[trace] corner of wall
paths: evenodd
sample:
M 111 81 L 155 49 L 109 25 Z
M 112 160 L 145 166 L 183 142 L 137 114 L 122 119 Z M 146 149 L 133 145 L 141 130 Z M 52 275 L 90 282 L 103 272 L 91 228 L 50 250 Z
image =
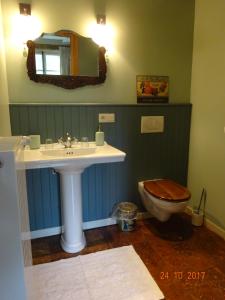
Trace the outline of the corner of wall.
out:
M 0 1 L 0 52 L 0 79 L 1 77 L 0 84 L 0 136 L 7 136 L 11 135 L 10 121 L 9 112 L 9 105 L 8 86 L 6 72 L 5 52 L 4 45 L 3 25 L 2 24 L 2 13 L 1 0 Z

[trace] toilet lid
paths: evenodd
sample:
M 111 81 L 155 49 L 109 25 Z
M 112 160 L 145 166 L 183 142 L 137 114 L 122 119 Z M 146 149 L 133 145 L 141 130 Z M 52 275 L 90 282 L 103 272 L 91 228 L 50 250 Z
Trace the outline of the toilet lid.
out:
M 158 180 L 144 181 L 144 187 L 147 192 L 156 197 L 160 200 L 169 201 L 180 202 L 185 201 L 189 199 L 191 195 L 187 188 L 186 188 L 179 184 L 171 180 L 161 179 Z

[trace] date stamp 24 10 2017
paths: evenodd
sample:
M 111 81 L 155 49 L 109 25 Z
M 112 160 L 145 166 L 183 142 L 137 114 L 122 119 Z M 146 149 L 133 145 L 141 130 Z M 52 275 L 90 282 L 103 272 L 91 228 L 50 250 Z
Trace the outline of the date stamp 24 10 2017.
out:
M 206 273 L 207 272 L 195 271 L 190 271 L 186 272 L 180 271 L 176 271 L 174 272 L 160 272 L 160 279 L 163 280 L 175 279 L 180 280 L 184 279 L 189 280 L 200 280 L 200 281 L 204 280 Z

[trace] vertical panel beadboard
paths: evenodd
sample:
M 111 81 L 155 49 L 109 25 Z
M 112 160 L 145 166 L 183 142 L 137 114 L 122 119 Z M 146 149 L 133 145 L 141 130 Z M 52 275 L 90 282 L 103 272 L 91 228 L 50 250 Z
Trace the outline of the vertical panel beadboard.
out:
M 41 105 L 26 104 L 22 105 L 10 104 L 10 112 L 13 135 L 27 135 L 40 132 L 42 144 L 47 137 L 56 140 L 67 132 L 78 138 L 86 136 L 93 141 L 98 124 L 98 113 L 116 113 L 116 123 L 102 124 L 106 141 L 110 144 L 126 152 L 127 156 L 125 162 L 109 164 L 94 165 L 85 170 L 82 176 L 83 206 L 83 213 L 84 221 L 90 221 L 108 218 L 116 202 L 125 201 L 131 201 L 137 203 L 141 207 L 137 186 L 139 180 L 154 178 L 170 178 L 186 185 L 187 173 L 191 108 L 191 104 L 173 105 L 169 104 L 161 105 Z M 53 174 L 49 168 L 40 170 L 27 170 L 27 184 L 31 230 L 37 230 L 61 225 L 59 177 Z M 164 133 L 140 134 L 141 116 L 162 115 L 165 119 Z
M 58 226 L 61 222 L 60 200 L 59 195 L 60 195 L 59 188 L 59 176 L 52 174 L 51 169 L 41 169 L 37 170 L 27 170 L 26 174 L 27 184 L 28 197 L 29 211 L 30 223 L 31 231 L 46 228 Z

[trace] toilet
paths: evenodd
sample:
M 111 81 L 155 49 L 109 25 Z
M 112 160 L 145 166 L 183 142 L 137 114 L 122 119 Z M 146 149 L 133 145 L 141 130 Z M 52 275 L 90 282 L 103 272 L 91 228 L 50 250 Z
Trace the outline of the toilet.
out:
M 152 180 L 142 181 L 138 183 L 138 187 L 141 197 L 143 203 L 146 209 L 152 216 L 156 217 L 159 221 L 164 222 L 170 218 L 171 214 L 180 212 L 184 211 L 187 205 L 191 195 L 187 188 L 171 180 L 167 179 L 154 179 Z

